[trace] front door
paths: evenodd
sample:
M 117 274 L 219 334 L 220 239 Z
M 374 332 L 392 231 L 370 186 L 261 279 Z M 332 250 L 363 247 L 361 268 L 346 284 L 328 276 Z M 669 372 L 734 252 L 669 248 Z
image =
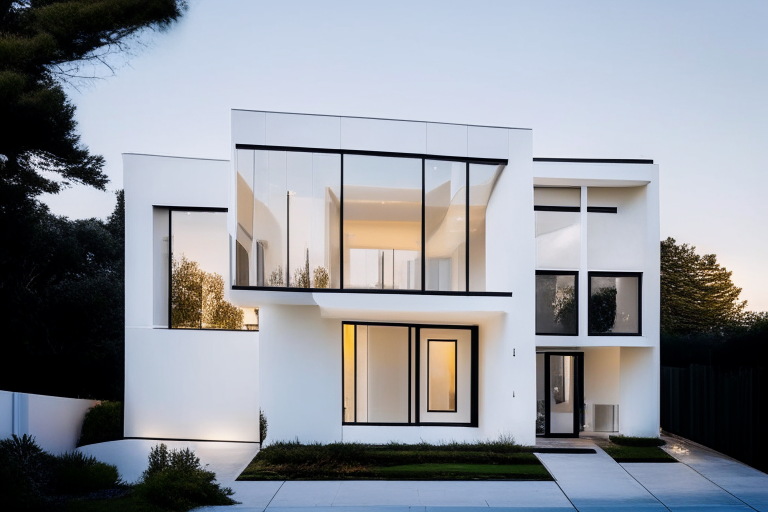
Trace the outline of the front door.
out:
M 583 353 L 577 352 L 546 352 L 537 354 L 537 397 L 538 401 L 537 420 L 537 434 L 549 437 L 578 437 L 583 422 Z

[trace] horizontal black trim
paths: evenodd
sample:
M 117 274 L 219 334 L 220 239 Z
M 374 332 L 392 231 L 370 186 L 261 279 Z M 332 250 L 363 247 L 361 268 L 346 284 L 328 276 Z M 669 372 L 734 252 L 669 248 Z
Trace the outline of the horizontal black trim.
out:
M 560 206 L 550 206 L 534 205 L 534 211 L 538 211 L 561 212 L 580 212 L 580 207 Z
M 232 290 L 252 290 L 263 291 L 317 293 L 333 293 L 354 294 L 358 293 L 367 294 L 385 294 L 420 295 L 451 296 L 474 296 L 497 297 L 513 297 L 513 292 L 462 292 L 446 291 L 424 290 L 404 290 L 382 289 L 350 289 L 306 288 L 274 287 L 232 285 Z
M 655 162 L 651 159 L 610 159 L 588 158 L 560 158 L 538 157 L 534 157 L 533 162 L 561 162 L 584 163 L 605 163 L 628 164 L 652 164 Z
M 617 207 L 602 207 L 594 206 L 592 207 L 588 207 L 587 210 L 590 213 L 607 213 L 616 214 L 618 211 Z
M 243 441 L 221 440 L 199 439 L 175 438 L 165 438 L 143 437 L 123 437 L 122 440 L 146 440 L 169 441 L 194 442 L 215 442 L 253 444 L 261 444 L 257 441 Z
M 473 127 L 531 131 L 532 128 L 498 126 L 490 125 L 482 125 L 444 122 L 418 120 L 383 118 L 376 117 L 354 116 L 324 114 L 292 112 L 269 111 L 231 108 L 235 111 L 252 112 L 256 113 L 275 114 L 306 116 L 325 117 L 343 119 L 357 119 L 374 120 L 393 121 L 413 123 L 435 124 Z
M 455 427 L 479 428 L 477 426 L 470 423 L 452 423 L 438 422 L 404 423 L 367 423 L 359 422 L 357 423 L 343 422 L 341 426 L 380 426 L 403 427 L 422 427 L 427 426 L 444 427 L 446 426 Z
M 404 153 L 373 151 L 338 149 L 283 146 L 278 146 L 243 144 L 236 144 L 235 149 L 271 151 L 302 152 L 336 154 L 355 155 L 421 159 L 434 160 L 441 160 L 482 164 L 497 165 L 508 165 L 508 159 L 497 159 L 470 157 L 425 154 L 417 153 Z
M 216 207 L 207 207 L 185 206 L 156 205 L 152 207 L 166 209 L 170 211 L 179 211 L 202 212 L 220 212 L 224 213 L 228 212 L 228 208 Z

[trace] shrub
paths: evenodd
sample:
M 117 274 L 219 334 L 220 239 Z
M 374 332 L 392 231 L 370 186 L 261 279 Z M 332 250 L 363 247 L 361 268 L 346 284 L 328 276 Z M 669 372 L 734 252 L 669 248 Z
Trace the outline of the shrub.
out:
M 75 451 L 70 453 L 65 453 L 56 457 L 53 465 L 52 486 L 54 491 L 61 494 L 79 494 L 114 488 L 121 484 L 118 471 L 116 466 L 98 461 L 94 457 L 85 455 L 80 452 Z
M 0 497 L 8 510 L 32 510 L 41 506 L 45 501 L 45 495 L 50 480 L 52 457 L 41 449 L 36 443 L 34 438 L 26 434 L 21 437 L 15 436 L 0 441 Z
M 95 406 L 88 410 L 84 420 L 78 445 L 79 446 L 109 441 L 118 440 L 123 438 L 123 410 L 122 403 L 118 401 L 104 401 L 100 404 Z
M 260 408 L 259 413 L 259 419 L 260 439 L 260 443 L 263 444 L 266 439 L 267 435 L 268 427 L 268 422 L 264 413 Z
M 610 435 L 609 440 L 613 443 L 621 446 L 644 447 L 656 447 L 665 445 L 667 443 L 660 438 L 652 437 L 633 437 L 618 435 Z
M 215 480 L 215 474 L 205 469 L 192 451 L 187 448 L 180 450 L 169 450 L 164 443 L 151 449 L 148 459 L 148 468 L 143 474 L 141 482 L 136 486 L 135 491 L 139 497 L 154 505 L 177 511 L 184 511 L 200 506 L 230 505 L 237 503 L 230 497 L 234 492 L 229 488 L 222 488 Z

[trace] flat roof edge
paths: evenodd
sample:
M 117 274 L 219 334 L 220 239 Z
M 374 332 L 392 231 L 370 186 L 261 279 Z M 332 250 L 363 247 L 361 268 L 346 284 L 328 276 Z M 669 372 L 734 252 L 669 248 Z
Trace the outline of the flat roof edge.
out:
M 654 164 L 653 159 L 614 159 L 606 158 L 608 159 L 594 158 L 560 158 L 538 157 L 534 157 L 533 162 L 559 162 L 582 163 L 603 163 L 626 164 Z
M 431 121 L 407 119 L 399 119 L 374 117 L 339 115 L 321 114 L 298 112 L 290 112 L 270 111 L 249 109 L 231 108 L 230 111 L 256 112 L 276 114 L 297 115 L 325 117 L 333 117 L 355 119 L 363 119 L 389 121 L 394 121 L 420 123 L 436 124 L 460 126 L 469 126 L 483 128 L 507 129 L 516 130 L 525 130 L 529 131 L 533 129 L 531 128 L 485 125 Z

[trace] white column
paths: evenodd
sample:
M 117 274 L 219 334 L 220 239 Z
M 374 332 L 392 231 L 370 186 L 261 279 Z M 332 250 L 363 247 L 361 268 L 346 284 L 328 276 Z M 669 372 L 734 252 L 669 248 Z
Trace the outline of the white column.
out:
M 588 253 L 587 238 L 588 222 L 587 209 L 587 201 L 588 187 L 581 185 L 580 215 L 581 227 L 580 244 L 579 291 L 578 301 L 579 305 L 578 311 L 579 317 L 579 336 L 588 336 L 588 264 L 587 257 Z

